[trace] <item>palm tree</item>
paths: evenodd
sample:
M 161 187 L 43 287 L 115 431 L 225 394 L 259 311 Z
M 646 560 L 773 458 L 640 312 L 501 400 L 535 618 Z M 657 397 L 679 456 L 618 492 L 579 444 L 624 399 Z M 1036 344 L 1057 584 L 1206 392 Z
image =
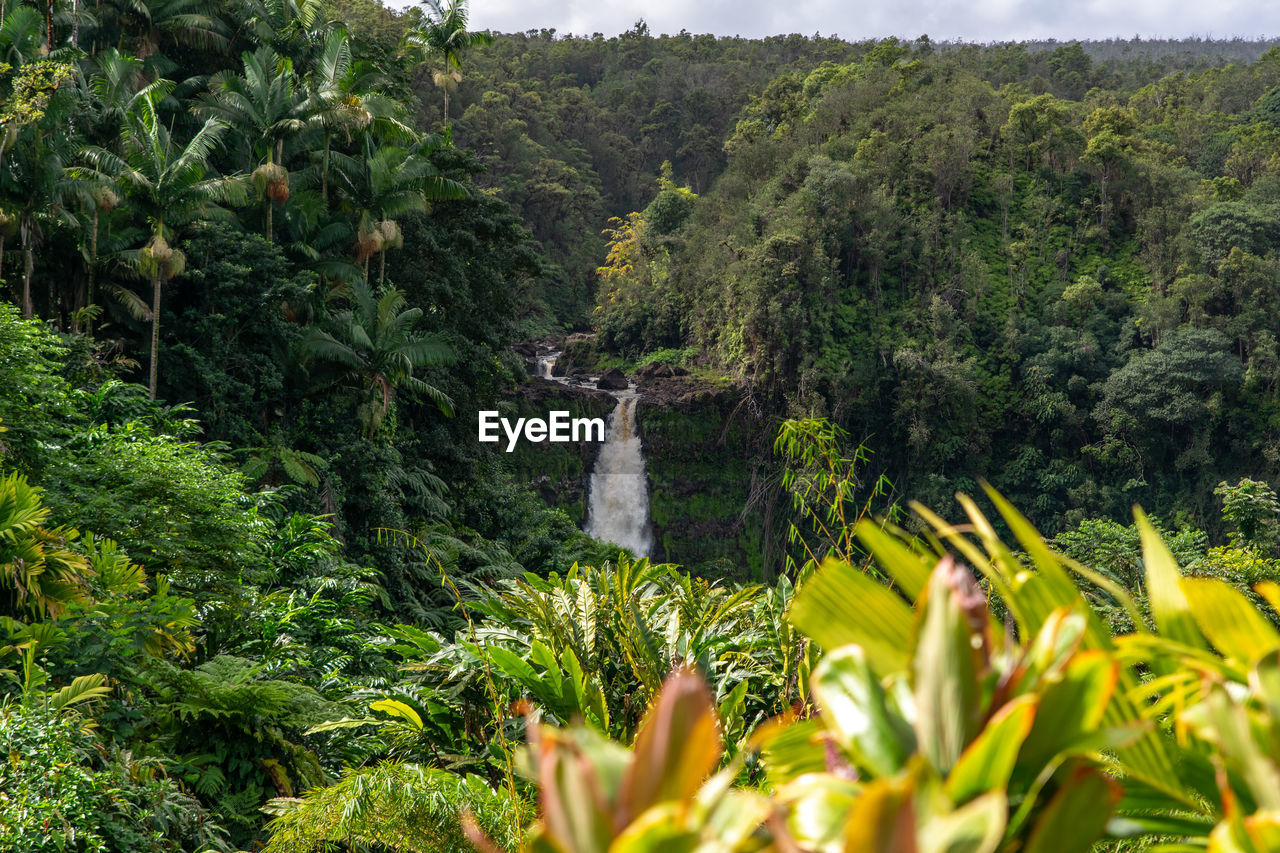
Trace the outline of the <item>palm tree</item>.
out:
M 380 284 L 385 282 L 385 254 L 388 248 L 398 248 L 403 242 L 397 218 L 412 212 L 427 212 L 430 202 L 465 198 L 468 194 L 464 185 L 441 174 L 430 159 L 431 153 L 445 143 L 437 137 L 429 137 L 414 152 L 388 145 L 374 150 L 371 138 L 366 134 L 363 158 L 334 154 L 339 184 L 344 194 L 344 206 L 352 212 L 357 223 L 354 251 L 356 263 L 362 267 L 367 282 L 369 260 L 375 253 L 380 255 Z
M 194 109 L 197 114 L 214 117 L 242 136 L 249 145 L 249 161 L 240 163 L 242 168 L 251 169 L 253 182 L 266 206 L 266 239 L 273 240 L 273 204 L 283 205 L 290 197 L 289 176 L 283 164 L 285 139 L 305 128 L 305 104 L 296 94 L 293 63 L 267 47 L 260 47 L 256 52 L 242 54 L 243 74 L 226 70 L 214 74 L 209 81 L 209 90 Z
M 90 18 L 96 25 L 92 31 L 92 43 L 104 45 L 122 42 L 145 64 L 152 79 L 173 70 L 177 65 L 165 52 L 183 48 L 214 50 L 225 49 L 230 43 L 231 32 L 217 14 L 216 5 L 208 0 L 110 0 L 99 5 Z
M 493 43 L 493 37 L 487 33 L 467 31 L 468 15 L 467 0 L 452 0 L 445 6 L 438 0 L 427 0 L 428 16 L 423 26 L 407 32 L 402 46 L 410 55 L 429 61 L 432 56 L 442 63 L 442 67 L 434 72 L 433 79 L 444 95 L 443 121 L 446 125 L 449 120 L 449 94 L 461 81 L 461 55 L 473 46 Z
M 330 32 L 341 27 L 326 17 L 326 0 L 242 0 L 243 25 L 250 40 L 259 44 L 270 46 L 277 54 L 290 58 L 303 76 L 308 75 Z
M 351 307 L 331 316 L 328 330 L 312 327 L 302 343 L 302 354 L 305 363 L 319 362 L 332 373 L 332 384 L 344 385 L 355 391 L 360 400 L 358 413 L 368 436 L 375 435 L 394 404 L 398 389 L 402 388 L 429 397 L 445 415 L 452 415 L 452 401 L 442 391 L 414 376 L 414 371 L 428 365 L 452 363 L 456 356 L 451 347 L 435 335 L 423 336 L 415 333 L 414 328 L 424 313 L 421 308 L 407 308 L 404 292 L 392 289 L 378 297 L 366 282 L 356 281 L 351 290 Z
M 311 169 L 317 175 L 322 199 L 328 203 L 333 140 L 340 133 L 348 144 L 360 132 L 374 133 L 380 140 L 406 144 L 417 141 L 419 135 L 403 120 L 408 111 L 401 102 L 379 91 L 386 83 L 386 75 L 372 63 L 353 60 L 348 32 L 339 27 L 330 31 L 320 55 L 305 80 L 307 87 L 307 103 L 304 110 L 308 124 L 323 135 L 323 146 L 316 156 L 318 162 Z
M 241 176 L 209 176 L 209 158 L 226 126 L 210 117 L 186 145 L 175 142 L 159 116 L 158 104 L 173 90 L 173 82 L 161 80 L 144 88 L 131 100 L 121 132 L 123 156 L 94 145 L 85 148 L 81 154 L 91 167 L 81 173 L 114 182 L 132 211 L 146 220 L 151 235 L 144 246 L 130 254 L 134 268 L 152 284 L 151 325 L 150 397 L 154 399 L 157 391 L 160 308 L 162 286 L 185 269 L 185 254 L 171 245 L 190 222 L 215 216 L 221 203 L 242 204 L 247 201 L 246 183 Z

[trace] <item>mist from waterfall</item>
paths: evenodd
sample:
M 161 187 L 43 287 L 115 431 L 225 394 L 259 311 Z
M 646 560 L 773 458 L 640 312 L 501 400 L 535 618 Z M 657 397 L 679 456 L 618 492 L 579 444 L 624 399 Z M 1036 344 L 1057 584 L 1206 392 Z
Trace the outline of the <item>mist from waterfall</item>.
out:
M 620 396 L 609 422 L 605 442 L 597 458 L 590 480 L 589 505 L 585 531 L 593 537 L 627 547 L 639 557 L 649 556 L 652 544 L 649 522 L 649 496 L 645 465 L 636 418 L 637 396 Z

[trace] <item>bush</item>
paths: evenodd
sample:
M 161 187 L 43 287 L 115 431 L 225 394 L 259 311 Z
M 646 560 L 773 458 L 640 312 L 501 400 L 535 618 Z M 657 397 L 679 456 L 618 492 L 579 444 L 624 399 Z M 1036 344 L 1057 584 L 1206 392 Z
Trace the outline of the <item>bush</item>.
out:
M 222 829 L 210 820 L 203 808 L 153 767 L 120 755 L 111 756 L 99 740 L 85 731 L 78 717 L 60 716 L 38 709 L 13 706 L 0 710 L 0 848 L 11 853 L 162 853 L 181 850 L 227 850 Z

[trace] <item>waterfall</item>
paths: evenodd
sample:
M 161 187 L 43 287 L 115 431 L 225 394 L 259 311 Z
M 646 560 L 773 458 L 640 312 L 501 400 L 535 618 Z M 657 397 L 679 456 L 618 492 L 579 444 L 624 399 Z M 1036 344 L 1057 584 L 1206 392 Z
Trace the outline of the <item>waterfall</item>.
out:
M 649 503 L 647 478 L 636 418 L 637 395 L 621 395 L 609 421 L 605 443 L 599 453 L 590 480 L 588 516 L 585 531 L 593 537 L 627 547 L 639 557 L 648 556 L 652 545 L 649 524 Z
M 537 357 L 537 366 L 538 376 L 548 379 L 555 380 L 553 373 L 555 362 L 561 354 L 558 350 Z

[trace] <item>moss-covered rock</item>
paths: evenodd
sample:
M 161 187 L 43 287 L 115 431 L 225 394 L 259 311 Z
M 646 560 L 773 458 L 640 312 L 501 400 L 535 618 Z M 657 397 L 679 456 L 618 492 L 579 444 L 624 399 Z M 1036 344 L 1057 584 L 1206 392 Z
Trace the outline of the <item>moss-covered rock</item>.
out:
M 491 446 L 507 465 L 517 482 L 537 492 L 548 505 L 561 508 L 581 527 L 585 519 L 590 474 L 601 445 L 595 442 L 539 443 L 519 441 L 512 453 L 505 453 L 506 440 Z M 502 416 L 509 419 L 537 417 L 544 418 L 553 410 L 566 410 L 574 417 L 608 418 L 615 405 L 614 399 L 607 393 L 567 386 L 535 377 L 521 385 L 503 406 Z
M 771 546 L 779 540 L 768 534 L 778 496 L 766 474 L 772 434 L 768 421 L 754 414 L 737 387 L 716 387 L 685 376 L 642 382 L 639 389 L 644 396 L 637 413 L 651 486 L 650 509 L 655 541 L 653 559 L 681 563 L 699 575 L 748 580 L 766 577 L 776 556 Z

